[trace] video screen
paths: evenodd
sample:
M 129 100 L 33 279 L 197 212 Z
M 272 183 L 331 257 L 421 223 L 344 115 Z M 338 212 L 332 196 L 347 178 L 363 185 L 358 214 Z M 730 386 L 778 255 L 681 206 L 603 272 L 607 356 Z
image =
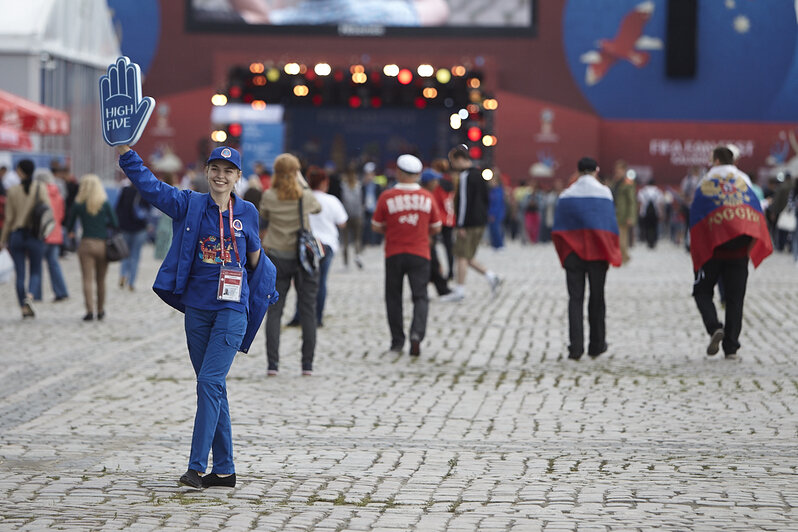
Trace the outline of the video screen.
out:
M 505 37 L 534 35 L 535 23 L 535 0 L 273 0 L 187 0 L 187 27 L 190 31 L 229 32 L 294 33 L 299 32 L 348 36 L 418 35 L 487 36 Z

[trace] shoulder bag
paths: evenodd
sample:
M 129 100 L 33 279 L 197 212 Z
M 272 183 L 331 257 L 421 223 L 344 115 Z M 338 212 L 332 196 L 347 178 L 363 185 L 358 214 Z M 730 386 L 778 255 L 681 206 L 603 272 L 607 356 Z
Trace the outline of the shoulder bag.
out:
M 310 274 L 317 272 L 320 262 L 324 257 L 324 250 L 323 246 L 313 234 L 309 230 L 304 227 L 304 221 L 302 201 L 302 197 L 299 198 L 299 218 L 300 228 L 298 232 L 298 239 L 297 243 L 298 251 L 298 259 L 303 269 Z
M 27 226 L 29 233 L 36 238 L 43 241 L 52 232 L 56 225 L 53 211 L 47 203 L 41 200 L 40 195 L 41 183 L 37 182 L 35 187 L 34 194 L 35 199 L 33 208 L 31 210 Z

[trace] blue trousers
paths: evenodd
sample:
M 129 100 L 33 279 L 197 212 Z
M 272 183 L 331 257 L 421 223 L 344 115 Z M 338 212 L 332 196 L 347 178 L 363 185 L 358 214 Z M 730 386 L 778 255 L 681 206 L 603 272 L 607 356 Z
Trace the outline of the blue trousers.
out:
M 45 244 L 45 257 L 47 264 L 53 291 L 56 298 L 64 298 L 68 297 L 68 292 L 59 261 L 60 249 L 60 244 Z
M 247 324 L 246 314 L 230 309 L 211 311 L 187 307 L 185 313 L 185 328 L 190 358 L 197 377 L 197 406 L 188 468 L 202 473 L 206 472 L 209 452 L 213 453 L 213 472 L 219 474 L 235 474 L 233 459 L 231 424 L 226 389 L 226 377 L 243 338 Z
M 14 263 L 16 278 L 16 289 L 19 305 L 22 306 L 27 292 L 31 293 L 34 299 L 41 300 L 42 296 L 42 263 L 44 252 L 44 243 L 22 230 L 16 230 L 10 234 L 8 245 L 9 252 Z M 28 263 L 30 272 L 28 290 L 25 289 L 26 271 L 26 262 Z
M 134 287 L 138 269 L 141 249 L 147 239 L 147 234 L 146 230 L 131 232 L 125 230 L 122 234 L 129 248 L 130 252 L 129 256 L 121 261 L 120 266 L 120 277 L 124 278 L 128 286 Z

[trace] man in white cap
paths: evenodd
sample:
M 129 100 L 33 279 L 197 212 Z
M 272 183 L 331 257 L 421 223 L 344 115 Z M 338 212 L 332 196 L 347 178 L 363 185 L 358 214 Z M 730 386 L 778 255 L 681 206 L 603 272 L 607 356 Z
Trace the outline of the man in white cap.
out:
M 429 237 L 441 231 L 441 218 L 432 194 L 421 188 L 418 181 L 424 165 L 414 155 L 404 154 L 397 159 L 397 185 L 380 195 L 371 223 L 374 231 L 385 235 L 385 296 L 388 322 L 391 335 L 390 351 L 397 354 L 401 353 L 406 339 L 403 327 L 402 295 L 404 276 L 408 277 L 413 303 L 413 317 L 410 329 L 410 356 L 420 356 L 420 344 L 425 335 L 428 310 L 427 284 L 430 278 L 430 248 Z

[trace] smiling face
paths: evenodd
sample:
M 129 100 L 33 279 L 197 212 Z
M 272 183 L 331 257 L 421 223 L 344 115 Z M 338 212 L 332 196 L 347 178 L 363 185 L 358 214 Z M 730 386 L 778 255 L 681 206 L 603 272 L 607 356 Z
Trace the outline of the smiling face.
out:
M 213 194 L 222 196 L 228 195 L 232 192 L 236 183 L 241 177 L 241 171 L 233 164 L 224 160 L 219 159 L 210 161 L 206 167 L 206 174 L 210 189 Z

